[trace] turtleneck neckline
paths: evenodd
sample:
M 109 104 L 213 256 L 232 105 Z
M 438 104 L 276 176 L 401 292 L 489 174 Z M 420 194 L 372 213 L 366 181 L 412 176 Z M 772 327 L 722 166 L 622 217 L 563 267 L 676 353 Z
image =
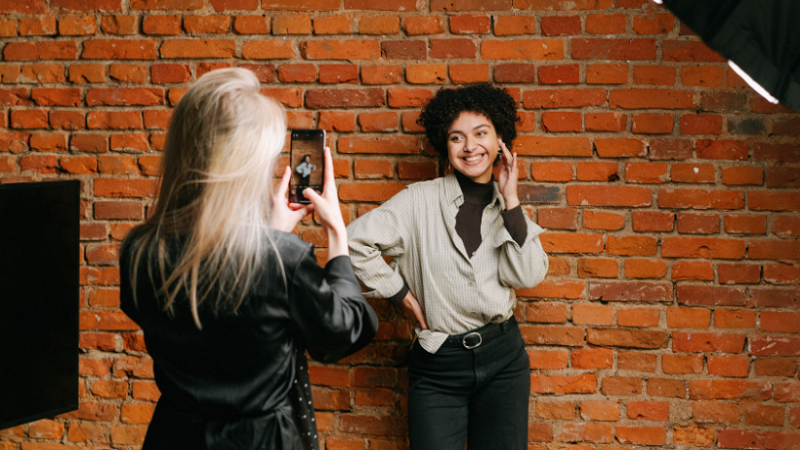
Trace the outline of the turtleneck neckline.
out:
M 457 170 L 454 170 L 455 175 L 464 196 L 465 203 L 484 205 L 488 205 L 492 200 L 494 196 L 494 179 L 493 175 L 488 183 L 477 183 L 461 173 Z

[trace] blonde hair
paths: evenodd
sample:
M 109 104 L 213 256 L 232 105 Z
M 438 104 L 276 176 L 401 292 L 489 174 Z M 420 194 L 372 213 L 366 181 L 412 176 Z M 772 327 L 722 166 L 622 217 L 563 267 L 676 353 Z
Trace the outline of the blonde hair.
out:
M 283 148 L 286 135 L 286 114 L 281 105 L 259 93 L 260 83 L 254 74 L 248 70 L 235 68 L 212 71 L 200 78 L 184 95 L 175 108 L 167 134 L 161 171 L 162 175 L 159 197 L 154 214 L 136 230 L 131 261 L 131 277 L 135 300 L 137 273 L 141 259 L 145 258 L 151 282 L 157 267 L 161 280 L 160 296 L 168 313 L 174 314 L 175 298 L 182 292 L 186 294 L 195 324 L 202 329 L 197 308 L 211 298 L 214 313 L 236 313 L 267 260 L 267 253 L 272 246 L 268 230 L 274 162 Z M 170 251 L 176 238 L 181 240 L 181 253 Z

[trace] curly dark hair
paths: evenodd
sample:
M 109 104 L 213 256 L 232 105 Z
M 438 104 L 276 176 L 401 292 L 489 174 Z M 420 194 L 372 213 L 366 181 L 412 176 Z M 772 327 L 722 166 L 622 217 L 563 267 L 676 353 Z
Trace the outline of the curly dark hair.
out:
M 439 154 L 442 164 L 448 160 L 447 145 L 447 130 L 462 112 L 467 111 L 486 116 L 490 120 L 498 134 L 509 149 L 513 149 L 513 142 L 516 137 L 516 124 L 519 120 L 514 99 L 505 89 L 497 88 L 487 83 L 481 83 L 455 89 L 440 89 L 422 112 L 417 123 L 425 128 L 428 141 Z

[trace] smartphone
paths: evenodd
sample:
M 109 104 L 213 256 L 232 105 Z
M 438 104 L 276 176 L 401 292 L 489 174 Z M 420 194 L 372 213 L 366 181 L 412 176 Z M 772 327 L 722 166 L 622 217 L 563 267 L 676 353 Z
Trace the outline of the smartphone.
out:
M 306 204 L 310 203 L 303 193 L 305 189 L 310 188 L 321 194 L 323 188 L 324 172 L 324 151 L 326 139 L 326 130 L 314 129 L 293 129 L 291 133 L 290 160 L 290 166 L 292 173 L 289 190 L 289 202 Z

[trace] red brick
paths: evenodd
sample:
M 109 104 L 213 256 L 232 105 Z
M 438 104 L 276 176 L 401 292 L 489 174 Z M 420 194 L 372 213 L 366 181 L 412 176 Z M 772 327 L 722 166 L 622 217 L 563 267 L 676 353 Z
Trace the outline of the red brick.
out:
M 649 206 L 651 203 L 652 191 L 646 188 L 623 186 L 587 186 L 571 185 L 567 187 L 567 200 L 569 205 L 615 206 L 626 207 L 636 207 Z
M 403 71 L 400 66 L 390 65 L 383 65 L 381 66 L 362 66 L 361 71 L 362 83 L 367 85 L 382 84 L 397 84 L 401 82 Z
M 611 396 L 634 396 L 642 393 L 642 379 L 637 377 L 624 377 L 612 376 L 610 377 L 606 377 L 601 380 L 601 391 L 604 395 Z
M 111 35 L 130 35 L 136 33 L 136 16 L 130 15 L 110 15 L 101 17 L 101 26 L 103 33 Z
M 76 106 L 82 104 L 81 95 L 81 89 L 75 88 L 34 88 L 31 92 L 31 98 L 40 106 Z
M 719 214 L 697 214 L 681 212 L 677 214 L 677 230 L 679 233 L 698 234 L 717 234 L 719 231 Z
M 91 16 L 74 17 L 76 16 L 64 17 L 59 20 L 59 34 L 65 36 L 93 35 L 97 32 L 96 17 L 89 15 Z
M 619 167 L 618 163 L 606 162 L 578 162 L 577 167 L 577 179 L 583 181 L 607 181 L 611 182 L 619 180 Z
M 270 23 L 265 16 L 241 15 L 243 16 L 235 16 L 233 26 L 236 33 L 244 35 L 265 34 L 270 34 Z
M 151 67 L 151 80 L 154 84 L 177 83 L 182 83 L 190 80 L 191 76 L 191 68 L 189 65 L 179 64 L 157 64 L 152 66 Z
M 760 281 L 761 271 L 761 266 L 754 264 L 731 264 L 719 263 L 717 267 L 718 277 L 719 284 L 750 283 L 757 283 Z
M 586 113 L 584 116 L 584 124 L 586 131 L 607 131 L 616 132 L 625 131 L 627 127 L 627 115 L 616 113 Z
M 756 325 L 756 312 L 743 309 L 719 309 L 714 312 L 714 326 L 718 328 L 748 328 L 755 329 Z
M 547 280 L 533 288 L 527 289 L 516 289 L 517 296 L 524 297 L 555 298 L 574 299 L 585 298 L 585 282 L 576 280 Z
M 53 41 L 51 42 L 13 42 L 6 44 L 3 53 L 5 61 L 38 60 L 72 60 L 78 58 L 78 51 L 76 41 Z
M 56 32 L 56 19 L 53 17 L 34 17 L 30 18 L 19 18 L 19 33 L 21 36 L 42 35 L 54 35 Z
M 408 36 L 423 35 L 431 35 L 444 33 L 444 21 L 442 16 L 412 16 L 410 17 L 406 17 L 403 21 L 403 28 Z
M 520 329 L 522 337 L 526 344 L 531 345 L 555 345 L 579 347 L 584 345 L 583 331 L 581 328 L 568 326 L 522 326 Z
M 662 208 L 682 208 L 705 209 L 741 209 L 744 205 L 743 192 L 739 191 L 708 190 L 694 189 L 661 189 L 658 193 L 658 206 Z M 752 192 L 750 198 L 752 200 Z
M 556 108 L 592 106 L 605 104 L 605 90 L 601 89 L 561 89 L 557 90 L 543 90 L 527 91 L 523 93 L 523 104 L 526 109 L 545 108 Z
M 547 36 L 572 35 L 581 34 L 581 20 L 579 16 L 546 16 L 541 18 L 542 35 Z
M 657 251 L 658 243 L 657 239 L 649 236 L 626 236 L 622 237 L 612 236 L 608 236 L 606 244 L 606 252 L 611 255 L 623 255 L 627 256 L 636 255 L 655 255 Z
M 10 119 L 10 126 L 17 129 L 27 129 L 48 128 L 48 115 L 46 110 L 16 110 L 11 112 Z
M 626 32 L 626 16 L 623 14 L 590 14 L 586 17 L 585 28 L 586 33 L 591 34 L 621 34 Z
M 647 278 L 663 278 L 666 274 L 666 263 L 662 260 L 634 259 L 627 259 L 625 262 L 625 277 L 642 279 Z
M 708 47 L 702 41 L 691 41 L 683 40 L 679 41 L 673 40 L 664 40 L 662 50 L 662 56 L 664 61 L 677 62 L 725 62 L 726 60 Z
M 465 14 L 461 15 L 449 16 L 450 31 L 454 34 L 467 34 L 471 35 L 476 34 L 484 34 L 490 32 L 492 20 L 490 16 L 473 14 Z
M 399 161 L 397 164 L 398 177 L 402 180 L 409 179 L 419 179 L 426 180 L 435 178 L 437 175 L 437 166 L 435 162 L 431 161 L 416 162 L 408 161 Z
M 604 400 L 595 401 L 585 400 L 580 403 L 580 415 L 582 419 L 590 421 L 618 421 L 620 417 L 620 404 L 618 401 Z
M 678 303 L 691 306 L 707 305 L 743 306 L 748 302 L 743 288 L 700 285 L 678 285 L 677 290 Z
M 682 115 L 680 119 L 680 132 L 684 135 L 719 135 L 722 131 L 722 117 L 718 115 Z
M 677 139 L 666 138 L 662 139 L 650 139 L 650 151 L 649 156 L 651 160 L 685 160 L 693 157 L 693 142 L 687 139 Z
M 793 337 L 754 336 L 751 341 L 750 354 L 760 356 L 800 356 L 800 338 Z
M 581 124 L 581 113 L 577 112 L 546 112 L 542 114 L 542 125 L 545 130 L 549 132 L 580 132 L 582 127 Z
M 381 55 L 379 42 L 375 40 L 347 40 L 343 41 L 315 41 L 303 42 L 301 45 L 301 52 L 306 59 L 364 60 L 375 59 L 379 59 Z
M 87 106 L 111 105 L 116 106 L 140 106 L 161 105 L 165 104 L 164 92 L 162 89 L 150 88 L 95 88 L 87 90 L 86 99 Z
M 535 33 L 535 17 L 531 16 L 497 16 L 494 27 L 494 34 L 497 36 L 533 34 Z
M 105 66 L 97 64 L 74 64 L 69 67 L 69 78 L 70 82 L 75 84 L 96 83 L 106 82 Z
M 628 77 L 628 68 L 626 64 L 594 64 L 586 67 L 586 80 L 587 84 L 623 84 L 627 83 Z
M 550 401 L 549 402 L 541 401 L 536 403 L 534 415 L 538 418 L 544 419 L 565 420 L 570 420 L 575 418 L 575 404 L 571 401 L 562 402 Z
M 721 87 L 723 83 L 723 78 L 725 70 L 725 67 L 709 66 L 685 66 L 681 68 L 681 76 L 683 86 L 714 87 Z
M 533 374 L 531 377 L 531 393 L 552 393 L 556 394 L 575 393 L 592 393 L 596 392 L 596 374 L 591 374 L 577 375 L 573 376 L 567 375 L 551 375 L 553 376 Z
M 354 84 L 358 82 L 358 66 L 346 64 L 323 64 L 319 66 L 319 79 L 320 83 L 350 83 Z
M 665 354 L 661 356 L 662 369 L 665 374 L 698 374 L 703 372 L 703 355 L 683 355 Z
M 772 389 L 770 383 L 757 382 L 734 380 L 693 380 L 689 382 L 690 398 L 703 400 L 716 399 L 734 399 L 757 400 L 766 400 L 772 397 Z
M 547 229 L 568 229 L 573 230 L 577 229 L 577 211 L 573 208 L 546 208 L 539 210 L 537 216 L 539 225 Z
M 73 134 L 70 140 L 70 150 L 79 152 L 98 153 L 103 153 L 108 152 L 109 146 L 107 136 L 88 134 Z
M 724 333 L 701 333 L 673 332 L 673 351 L 678 352 L 711 352 L 734 353 L 742 353 L 744 350 L 746 335 L 742 334 Z
M 735 167 L 722 168 L 721 177 L 724 184 L 737 186 L 738 185 L 761 185 L 764 179 L 763 170 L 759 167 L 754 167 L 739 166 Z
M 777 284 L 800 284 L 800 266 L 778 262 L 769 262 L 764 265 L 763 274 L 764 280 L 770 283 Z
M 658 361 L 657 355 L 637 352 L 639 351 L 618 351 L 617 365 L 620 370 L 627 370 L 641 372 L 652 373 L 656 372 Z M 655 322 L 659 321 L 657 312 L 655 316 Z M 626 310 L 620 310 L 621 313 Z M 633 312 L 637 310 L 629 310 Z
M 575 304 L 572 310 L 572 322 L 576 325 L 611 325 L 613 321 L 613 311 L 610 307 L 606 306 L 590 304 Z M 594 361 L 597 357 L 596 353 L 584 352 L 577 350 L 573 352 L 573 367 L 578 367 L 576 364 L 576 352 L 581 355 L 580 358 L 588 358 Z M 603 352 L 602 358 L 604 361 L 608 354 Z M 615 276 L 618 269 L 614 267 Z M 585 350 L 597 350 L 595 349 L 582 349 Z M 613 356 L 609 359 L 613 360 Z
M 567 305 L 562 303 L 542 302 L 533 302 L 526 305 L 526 317 L 529 322 L 538 323 L 564 323 L 567 321 L 568 311 Z M 526 327 L 525 330 L 528 331 L 532 329 Z M 532 335 L 535 333 L 528 333 Z M 540 330 L 538 327 L 536 330 Z
M 484 82 L 489 82 L 489 64 L 451 64 L 448 68 L 448 72 L 452 83 L 459 84 L 464 84 Z
M 554 370 L 567 368 L 568 360 L 568 352 L 560 350 L 528 350 L 527 352 L 529 357 L 530 367 L 537 370 Z
M 306 107 L 311 108 L 348 107 L 376 107 L 385 105 L 384 94 L 384 90 L 377 88 L 368 88 L 366 89 L 317 89 L 309 90 L 306 94 L 305 99 Z
M 691 109 L 695 107 L 695 103 L 693 97 L 692 92 L 688 91 L 661 89 L 618 89 L 610 91 L 609 96 L 609 106 L 612 108 L 635 109 L 648 109 L 652 108 L 665 109 Z
M 787 238 L 800 236 L 800 218 L 793 215 L 775 215 L 773 219 L 772 229 L 773 233 L 780 237 Z
M 113 80 L 126 83 L 143 84 L 147 81 L 147 67 L 143 65 L 127 64 L 111 64 L 109 67 L 109 77 Z
M 509 63 L 507 64 L 499 64 L 495 66 L 493 74 L 495 82 L 514 83 L 533 83 L 536 79 L 536 72 L 534 64 L 516 63 Z
M 406 78 L 409 83 L 414 84 L 444 84 L 447 79 L 446 71 L 447 71 L 446 65 L 442 64 L 426 64 L 422 65 L 410 65 L 406 67 Z
M 561 432 L 557 437 L 558 441 L 567 442 L 580 442 L 603 443 L 609 443 L 613 442 L 613 437 L 611 424 L 595 423 L 569 422 L 562 425 Z
M 242 57 L 245 59 L 290 59 L 295 57 L 295 52 L 290 41 L 253 41 L 242 44 Z
M 696 280 L 697 281 L 714 281 L 714 270 L 710 261 L 688 261 L 684 260 L 682 261 L 676 261 L 672 266 L 672 279 L 678 281 Z
M 598 211 L 584 210 L 583 219 L 583 227 L 590 229 L 599 229 L 612 231 L 621 229 L 624 227 L 625 217 L 619 214 L 602 211 Z
M 628 418 L 635 420 L 666 421 L 669 419 L 669 402 L 661 401 L 629 401 L 626 406 Z
M 484 40 L 481 44 L 481 58 L 486 60 L 501 59 L 552 60 L 559 60 L 564 59 L 564 44 L 563 40 L 549 39 L 541 40 Z
M 751 210 L 782 211 L 800 211 L 800 193 L 790 192 L 777 192 L 753 191 L 748 194 L 748 206 Z
M 387 93 L 388 103 L 390 107 L 424 107 L 433 97 L 433 93 L 427 89 L 413 89 L 389 88 Z
M 667 34 L 674 29 L 675 17 L 670 14 L 655 14 L 655 17 L 641 16 L 633 16 L 633 29 L 636 34 Z
M 640 39 L 572 39 L 571 43 L 572 47 L 572 58 L 577 59 L 627 60 L 656 60 L 656 43 L 655 39 Z
M 377 16 L 375 17 L 363 17 L 359 19 L 359 34 L 378 35 L 395 35 L 400 33 L 400 18 L 397 16 Z
M 422 60 L 427 59 L 427 42 L 420 40 L 406 40 L 404 41 L 385 41 L 381 43 L 381 53 L 383 57 L 389 60 L 399 59 Z
M 630 183 L 635 183 L 658 184 L 666 182 L 668 165 L 665 163 L 647 163 L 627 162 L 625 168 L 625 173 L 626 181 Z
M 475 58 L 477 50 L 475 43 L 470 39 L 431 39 L 430 54 L 430 58 L 442 59 Z
M 572 351 L 571 359 L 572 367 L 578 369 L 608 369 L 613 367 L 614 355 L 612 349 L 594 348 L 587 348 L 585 349 L 577 349 Z
M 183 59 L 218 58 L 233 58 L 235 55 L 235 42 L 231 40 L 197 39 L 171 39 L 164 41 L 160 48 L 160 54 L 162 59 L 166 59 L 179 58 Z M 244 59 L 253 59 L 246 50 L 249 44 L 257 44 L 261 42 L 247 42 L 242 49 Z
M 769 376 L 792 377 L 795 375 L 797 364 L 797 360 L 793 358 L 756 358 L 754 366 L 755 374 L 759 376 Z
M 30 138 L 30 146 L 31 150 L 40 151 L 45 151 L 49 152 L 54 151 L 67 151 L 67 134 L 63 133 L 33 133 Z
M 647 134 L 672 134 L 674 121 L 672 114 L 656 113 L 635 113 L 632 117 L 632 130 L 634 133 Z
M 709 328 L 710 324 L 711 311 L 707 309 L 670 307 L 667 307 L 667 325 L 671 328 Z
M 676 76 L 675 67 L 651 65 L 635 65 L 633 69 L 633 74 L 634 84 L 639 85 L 648 85 L 671 86 L 675 86 Z
M 276 35 L 299 34 L 310 34 L 312 29 L 312 25 L 310 16 L 306 14 L 295 14 L 291 15 L 279 14 L 272 17 L 272 23 L 271 27 L 272 33 Z
M 647 394 L 656 397 L 681 398 L 685 398 L 686 394 L 686 382 L 682 380 L 678 380 L 659 378 L 649 378 L 646 383 L 647 385 Z

